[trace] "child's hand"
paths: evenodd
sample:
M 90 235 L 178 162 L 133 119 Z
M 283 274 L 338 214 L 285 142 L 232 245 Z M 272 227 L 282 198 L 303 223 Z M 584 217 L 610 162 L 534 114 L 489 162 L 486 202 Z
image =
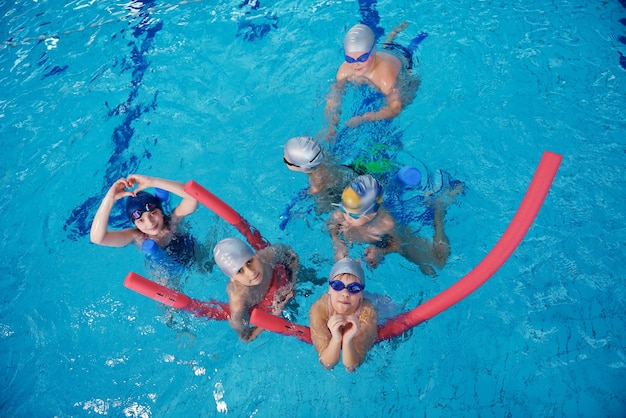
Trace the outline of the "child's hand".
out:
M 332 339 L 337 340 L 342 340 L 346 321 L 344 316 L 337 314 L 333 314 L 329 319 L 327 323 L 327 328 L 331 331 Z
M 152 181 L 151 177 L 138 174 L 130 174 L 127 178 L 127 180 L 130 185 L 129 187 L 137 187 L 133 190 L 133 194 L 151 187 Z
M 345 322 L 342 328 L 344 341 L 348 341 L 352 340 L 357 333 L 360 327 L 359 321 L 356 315 L 353 314 L 345 317 Z
M 107 194 L 108 196 L 116 201 L 124 197 L 131 196 L 134 194 L 127 190 L 132 186 L 126 178 L 121 178 L 112 185 Z
M 253 328 L 249 328 L 249 330 L 241 339 L 246 343 L 250 342 L 256 338 L 263 330 L 262 328 L 254 327 Z
M 382 250 L 379 247 L 371 246 L 367 248 L 364 253 L 367 263 L 373 268 L 377 268 L 380 263 L 384 257 Z
M 338 241 L 335 243 L 334 250 L 334 259 L 337 261 L 341 259 L 349 256 L 348 249 L 346 245 L 342 242 Z

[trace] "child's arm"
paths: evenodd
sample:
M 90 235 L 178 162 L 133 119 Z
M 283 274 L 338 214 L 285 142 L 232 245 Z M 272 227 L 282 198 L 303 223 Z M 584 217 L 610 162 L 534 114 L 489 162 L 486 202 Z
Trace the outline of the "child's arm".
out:
M 131 186 L 137 185 L 135 192 L 152 187 L 162 189 L 175 194 L 183 199 L 182 200 L 172 213 L 172 217 L 182 218 L 192 213 L 197 209 L 198 201 L 184 191 L 184 184 L 180 182 L 155 177 L 151 177 L 138 174 L 132 174 L 128 176 L 128 181 Z
M 229 282 L 227 286 L 227 291 L 229 298 L 230 315 L 229 319 L 229 323 L 231 327 L 238 335 L 241 340 L 245 342 L 250 342 L 263 330 L 259 328 L 250 326 L 250 310 L 246 303 L 244 295 L 239 292 L 234 283 Z
M 377 312 L 369 302 L 364 300 L 360 319 L 353 315 L 349 316 L 349 321 L 353 323 L 353 330 L 348 330 L 344 336 L 342 361 L 347 371 L 352 372 L 363 363 L 367 354 L 376 340 L 377 336 Z
M 339 235 L 339 222 L 343 221 L 343 216 L 340 210 L 335 210 L 331 215 L 328 222 L 328 230 L 331 237 L 334 250 L 334 256 L 335 262 L 349 255 L 347 246 Z
M 112 231 L 108 230 L 108 223 L 111 211 L 115 203 L 118 200 L 127 196 L 131 196 L 134 194 L 126 190 L 130 185 L 126 179 L 121 178 L 112 185 L 103 199 L 97 211 L 91 226 L 90 235 L 91 242 L 104 246 L 121 247 L 125 246 L 141 236 L 140 232 L 133 228 L 129 228 L 117 231 Z
M 359 332 L 361 324 L 357 316 L 353 314 L 346 317 L 346 323 L 351 324 L 348 330 L 344 333 L 343 337 L 342 352 L 343 350 L 342 361 L 347 371 L 352 372 L 360 365 L 364 358 L 364 357 L 356 348 L 354 339 L 355 335 Z
M 402 109 L 402 103 L 398 87 L 394 82 L 394 86 L 387 92 L 383 92 L 386 97 L 386 106 L 377 111 L 367 112 L 361 115 L 354 116 L 344 123 L 346 127 L 355 127 L 365 122 L 372 121 L 376 121 L 386 119 L 392 119 L 399 115 Z
M 327 296 L 323 296 L 311 306 L 310 313 L 310 320 L 311 340 L 317 352 L 320 363 L 327 369 L 332 369 L 339 361 L 341 349 L 341 336 L 338 338 L 332 334 L 328 326 L 327 307 Z
M 402 240 L 397 233 L 395 220 L 388 213 L 381 210 L 379 216 L 377 230 L 382 234 L 377 242 L 373 245 L 368 247 L 364 252 L 366 260 L 372 268 L 376 268 L 386 255 L 395 252 L 400 252 L 402 249 Z
M 332 139 L 336 133 L 336 128 L 339 124 L 339 115 L 341 112 L 341 106 L 342 98 L 345 93 L 345 87 L 346 83 L 345 78 L 341 78 L 340 73 L 338 70 L 337 78 L 337 82 L 332 85 L 329 93 L 326 98 L 325 117 L 329 124 L 328 132 L 325 139 Z

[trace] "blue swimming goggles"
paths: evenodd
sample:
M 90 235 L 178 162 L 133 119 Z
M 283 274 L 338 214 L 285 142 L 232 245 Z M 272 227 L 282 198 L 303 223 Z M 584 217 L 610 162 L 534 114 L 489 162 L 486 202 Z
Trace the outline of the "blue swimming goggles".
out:
M 347 55 L 344 56 L 347 63 L 353 63 L 358 62 L 362 63 L 367 61 L 375 45 L 375 43 L 373 43 L 369 51 L 355 59 Z
M 131 216 L 133 220 L 137 220 L 140 219 L 145 212 L 151 212 L 158 208 L 154 203 L 146 203 L 143 209 L 138 209 L 132 212 Z
M 353 282 L 347 285 L 345 285 L 342 281 L 338 280 L 329 280 L 329 285 L 333 290 L 339 292 L 346 288 L 347 288 L 348 292 L 352 294 L 356 294 L 360 293 L 364 288 L 366 286 L 357 282 Z

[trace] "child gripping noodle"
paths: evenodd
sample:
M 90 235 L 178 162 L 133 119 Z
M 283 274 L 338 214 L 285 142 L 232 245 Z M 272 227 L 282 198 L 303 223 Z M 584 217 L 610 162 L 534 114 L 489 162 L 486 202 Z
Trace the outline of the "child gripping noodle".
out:
M 251 310 L 258 305 L 266 305 L 270 306 L 257 306 L 262 309 L 270 309 L 273 315 L 280 315 L 286 305 L 294 296 L 293 291 L 299 266 L 298 258 L 291 248 L 280 244 L 269 246 L 254 253 L 248 245 L 238 238 L 226 238 L 218 243 L 214 249 L 215 262 L 224 274 L 230 278 L 226 288 L 229 300 L 230 311 L 229 324 L 243 342 L 249 342 L 255 339 L 263 329 L 250 325 Z

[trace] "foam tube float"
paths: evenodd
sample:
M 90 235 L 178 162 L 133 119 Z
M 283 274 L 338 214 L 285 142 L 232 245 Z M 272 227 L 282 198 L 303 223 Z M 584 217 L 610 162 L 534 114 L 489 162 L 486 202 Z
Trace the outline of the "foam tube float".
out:
M 189 312 L 198 317 L 204 317 L 208 319 L 223 320 L 227 320 L 229 316 L 230 312 L 228 303 L 224 303 L 213 300 L 206 302 L 194 299 L 180 292 L 170 289 L 131 271 L 125 279 L 124 286 L 138 293 L 171 307 Z
M 189 312 L 196 316 L 216 320 L 227 320 L 230 312 L 228 303 L 215 301 L 205 302 L 194 299 L 180 292 L 168 288 L 131 271 L 124 280 L 124 286 L 154 300 L 169 306 Z M 237 229 L 247 240 L 250 245 L 257 250 L 261 249 L 269 245 L 268 241 L 264 239 L 258 231 L 252 228 L 248 222 L 237 212 L 222 200 L 193 180 L 186 183 L 184 188 L 186 192 L 199 201 Z M 250 322 L 254 325 L 270 331 L 293 336 L 305 342 L 311 343 L 309 327 L 294 324 L 281 317 L 277 316 L 258 308 L 252 308 Z
M 555 177 L 562 159 L 561 155 L 545 151 L 526 193 L 514 217 L 494 247 L 474 269 L 450 287 L 412 310 L 391 318 L 378 328 L 377 342 L 393 338 L 442 312 L 466 297 L 487 281 L 504 263 L 517 247 L 529 229 L 537 215 L 545 199 Z M 137 292 L 172 307 L 188 311 L 199 317 L 221 320 L 227 319 L 229 311 L 228 304 L 212 300 L 208 302 L 198 301 L 179 292 L 169 289 L 131 272 L 126 278 L 124 285 Z M 232 208 L 194 181 L 190 181 L 185 185 L 185 190 L 228 222 L 244 233 L 249 224 Z M 251 323 L 267 330 L 295 337 L 304 342 L 311 343 L 309 327 L 296 324 L 254 307 L 251 314 Z M 257 231 L 249 231 L 245 238 L 254 239 L 257 245 L 268 244 Z
M 228 320 L 230 312 L 228 303 L 219 302 L 214 300 L 207 302 L 194 299 L 180 292 L 168 288 L 131 271 L 125 278 L 124 286 L 144 296 L 171 307 L 188 312 L 197 317 L 215 320 Z M 255 307 L 251 313 L 250 322 L 254 325 L 269 331 L 295 337 L 307 343 L 311 343 L 309 327 L 291 323 L 281 317 L 273 315 Z
M 466 297 L 487 281 L 504 263 L 517 247 L 532 224 L 538 213 L 552 184 L 562 159 L 561 155 L 545 151 L 526 193 L 513 219 L 495 246 L 473 270 L 453 285 L 439 294 L 410 311 L 389 319 L 378 331 L 378 340 L 382 341 L 399 335 L 409 329 L 435 316 Z
M 221 217 L 227 222 L 233 226 L 245 237 L 248 242 L 255 250 L 259 250 L 268 246 L 269 242 L 263 238 L 259 232 L 251 227 L 249 223 L 236 211 L 222 200 L 193 180 L 189 180 L 185 185 L 183 190 L 210 209 Z

